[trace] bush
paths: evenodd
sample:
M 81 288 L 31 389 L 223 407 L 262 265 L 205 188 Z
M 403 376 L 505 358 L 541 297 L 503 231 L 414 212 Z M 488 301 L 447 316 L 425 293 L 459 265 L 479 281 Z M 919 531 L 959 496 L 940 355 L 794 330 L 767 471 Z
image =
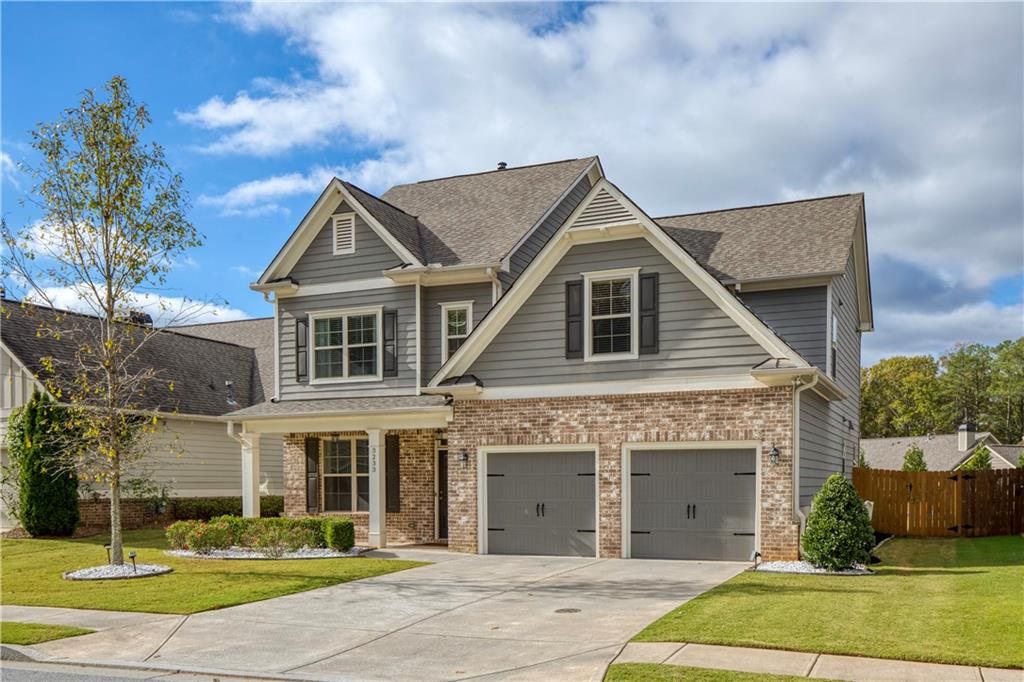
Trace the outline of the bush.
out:
M 323 522 L 323 526 L 325 533 L 325 543 L 327 547 L 334 550 L 343 552 L 349 550 L 354 544 L 354 525 L 351 519 L 343 518 L 325 518 Z
M 242 497 L 209 497 L 207 498 L 179 498 L 174 501 L 173 517 L 178 520 L 209 520 L 227 515 L 241 517 L 242 511 Z M 261 500 L 261 517 L 267 518 L 280 516 L 283 511 L 283 496 L 263 496 Z
M 168 543 L 172 549 L 179 550 L 188 549 L 188 535 L 202 522 L 191 520 L 184 520 L 182 521 L 177 521 L 167 526 L 165 533 Z
M 185 535 L 188 549 L 200 553 L 207 553 L 214 550 L 229 549 L 232 544 L 232 529 L 230 525 L 222 521 L 206 523 L 199 522 Z
M 923 451 L 915 442 L 905 452 L 902 471 L 915 472 L 926 471 L 927 467 L 925 461 Z
M 64 536 L 72 534 L 79 521 L 78 482 L 74 473 L 60 470 L 59 448 L 54 435 L 61 426 L 63 410 L 44 394 L 35 391 L 29 401 L 19 410 L 11 416 L 7 435 L 10 458 L 17 463 L 19 496 L 18 517 L 23 529 L 33 536 L 49 535 Z
M 874 535 L 866 509 L 852 483 L 840 474 L 832 474 L 812 500 L 812 507 L 801 542 L 804 558 L 814 566 L 833 571 L 851 567 L 855 564 L 867 564 L 870 559 L 869 551 L 874 544 Z
M 269 523 L 252 523 L 244 536 L 244 546 L 259 551 L 269 558 L 275 559 L 280 558 L 287 552 L 296 551 L 306 546 L 312 546 L 312 533 L 301 524 Z M 276 521 L 276 519 L 259 520 L 262 521 Z

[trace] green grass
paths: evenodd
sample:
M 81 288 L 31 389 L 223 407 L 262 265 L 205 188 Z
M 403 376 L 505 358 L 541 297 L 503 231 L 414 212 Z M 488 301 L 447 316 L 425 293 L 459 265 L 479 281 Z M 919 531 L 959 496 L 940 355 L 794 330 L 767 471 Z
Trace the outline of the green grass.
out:
M 297 560 L 218 560 L 178 558 L 163 554 L 167 546 L 162 529 L 125 532 L 125 552 L 136 550 L 138 563 L 160 563 L 174 568 L 171 574 L 140 579 L 105 581 L 65 581 L 62 577 L 63 572 L 106 563 L 105 535 L 75 540 L 55 539 L 4 540 L 0 546 L 0 558 L 3 574 L 2 604 L 186 614 L 252 602 L 420 566 L 420 562 L 368 558 Z
M 5 644 L 30 645 L 53 640 L 87 634 L 95 631 L 84 628 L 56 625 L 13 622 L 1 622 L 0 627 L 0 642 Z
M 1024 537 L 1004 536 L 972 539 L 891 539 L 876 552 L 883 562 L 872 567 L 877 575 L 860 577 L 770 574 L 746 572 L 681 606 L 644 629 L 634 640 L 684 642 L 744 646 L 958 664 L 1024 668 Z
M 777 682 L 821 682 L 820 678 L 812 678 L 762 673 L 748 673 L 725 670 L 658 664 L 646 664 L 631 663 L 627 664 L 615 664 L 610 666 L 604 679 L 605 682 Z

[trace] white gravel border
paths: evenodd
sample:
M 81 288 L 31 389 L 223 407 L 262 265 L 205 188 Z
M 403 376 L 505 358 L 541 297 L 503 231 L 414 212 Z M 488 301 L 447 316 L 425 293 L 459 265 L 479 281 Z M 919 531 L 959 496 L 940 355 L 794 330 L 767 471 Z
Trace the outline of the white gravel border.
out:
M 774 561 L 760 563 L 755 570 L 761 572 L 768 572 L 798 574 L 844 575 L 873 575 L 872 571 L 862 565 L 855 565 L 854 567 L 837 571 L 830 571 L 816 567 L 806 561 Z
M 206 559 L 249 560 L 272 560 L 272 558 L 257 550 L 241 547 L 234 547 L 228 550 L 215 550 L 205 553 L 200 553 L 190 550 L 166 550 L 164 554 L 177 557 Z M 294 552 L 286 552 L 280 559 L 313 559 L 336 558 L 350 558 L 359 556 L 370 548 L 354 547 L 345 552 L 341 552 L 327 548 L 303 548 Z
M 172 571 L 170 567 L 157 564 L 138 564 L 133 567 L 129 562 L 121 565 L 105 565 L 75 570 L 63 573 L 63 578 L 67 580 L 108 580 L 129 579 L 149 577 L 168 573 Z

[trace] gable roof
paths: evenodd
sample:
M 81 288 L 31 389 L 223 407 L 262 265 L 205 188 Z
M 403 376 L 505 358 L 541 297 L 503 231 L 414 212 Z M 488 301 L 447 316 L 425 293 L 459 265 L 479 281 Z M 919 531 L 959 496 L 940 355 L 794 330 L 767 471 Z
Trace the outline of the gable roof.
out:
M 1020 457 L 1024 456 L 1024 445 L 1007 445 L 987 443 L 987 447 L 1007 463 L 1011 467 L 1017 467 Z
M 975 433 L 975 438 L 964 452 L 958 448 L 958 434 L 944 434 L 927 436 L 861 439 L 860 443 L 866 461 L 871 468 L 891 470 L 902 469 L 904 456 L 908 448 L 915 443 L 922 449 L 927 469 L 931 471 L 952 471 L 971 456 L 975 447 L 990 440 L 992 436 L 987 432 Z
M 178 326 L 168 329 L 173 332 L 232 344 L 253 349 L 255 356 L 262 392 L 268 399 L 274 390 L 274 352 L 275 348 L 274 321 L 272 317 L 253 319 Z
M 162 382 L 155 382 L 151 391 L 140 403 L 140 409 L 187 415 L 218 416 L 236 409 L 261 402 L 264 398 L 264 390 L 253 349 L 230 343 L 202 338 L 174 331 L 160 330 L 144 345 L 135 360 L 136 368 L 151 367 L 160 369 L 160 379 L 174 381 L 173 392 Z M 63 364 L 74 359 L 73 331 L 61 341 L 46 335 L 37 335 L 41 323 L 68 330 L 99 325 L 101 320 L 93 316 L 56 310 L 48 307 L 22 303 L 5 299 L 2 303 L 3 312 L 0 321 L 0 336 L 5 347 L 33 374 L 46 380 L 51 377 L 44 368 L 40 358 L 52 357 L 61 362 L 56 363 L 57 374 L 53 378 L 57 383 L 71 382 L 71 373 Z M 233 382 L 231 396 L 224 382 L 229 380 Z M 229 396 L 234 398 L 237 405 L 229 405 Z
M 508 254 L 526 232 L 534 226 L 577 179 L 597 161 L 597 157 L 581 158 L 449 177 L 396 186 L 386 191 L 381 198 L 417 219 L 423 227 L 424 262 L 446 265 L 467 264 L 487 265 L 499 262 Z
M 772 204 L 656 218 L 656 222 L 676 241 L 721 281 L 747 281 L 841 273 L 845 271 L 863 208 L 863 194 L 859 193 Z M 813 248 L 797 248 L 813 244 Z

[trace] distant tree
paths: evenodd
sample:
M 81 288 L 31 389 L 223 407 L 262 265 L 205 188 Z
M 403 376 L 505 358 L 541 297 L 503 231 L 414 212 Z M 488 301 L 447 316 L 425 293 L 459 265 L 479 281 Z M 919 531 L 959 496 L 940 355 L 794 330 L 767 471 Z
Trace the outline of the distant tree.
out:
M 924 457 L 923 450 L 915 443 L 909 447 L 905 453 L 902 467 L 902 471 L 917 472 L 926 471 L 927 467 Z
M 1002 443 L 1013 443 L 1024 437 L 1024 336 L 1014 341 L 1006 340 L 994 347 L 989 395 L 990 399 L 987 426 Z
M 953 410 L 957 421 L 979 426 L 990 411 L 990 388 L 992 377 L 993 353 L 991 348 L 982 344 L 958 344 L 940 360 L 942 371 L 940 375 L 941 394 L 943 399 Z
M 992 468 L 991 456 L 987 447 L 979 444 L 974 450 L 971 456 L 961 467 L 961 469 L 970 471 L 991 470 Z
M 909 436 L 921 436 L 949 431 L 956 421 L 952 409 L 942 398 L 939 380 L 939 365 L 931 356 L 896 356 L 884 359 L 861 372 L 861 436 L 867 438 Z
M 862 446 L 859 450 L 857 458 L 855 463 L 855 467 L 860 468 L 867 469 L 871 468 L 866 459 L 865 455 L 866 454 Z
M 1019 469 L 1024 469 L 1024 454 L 1020 454 L 1022 455 L 1019 455 L 1016 467 Z

